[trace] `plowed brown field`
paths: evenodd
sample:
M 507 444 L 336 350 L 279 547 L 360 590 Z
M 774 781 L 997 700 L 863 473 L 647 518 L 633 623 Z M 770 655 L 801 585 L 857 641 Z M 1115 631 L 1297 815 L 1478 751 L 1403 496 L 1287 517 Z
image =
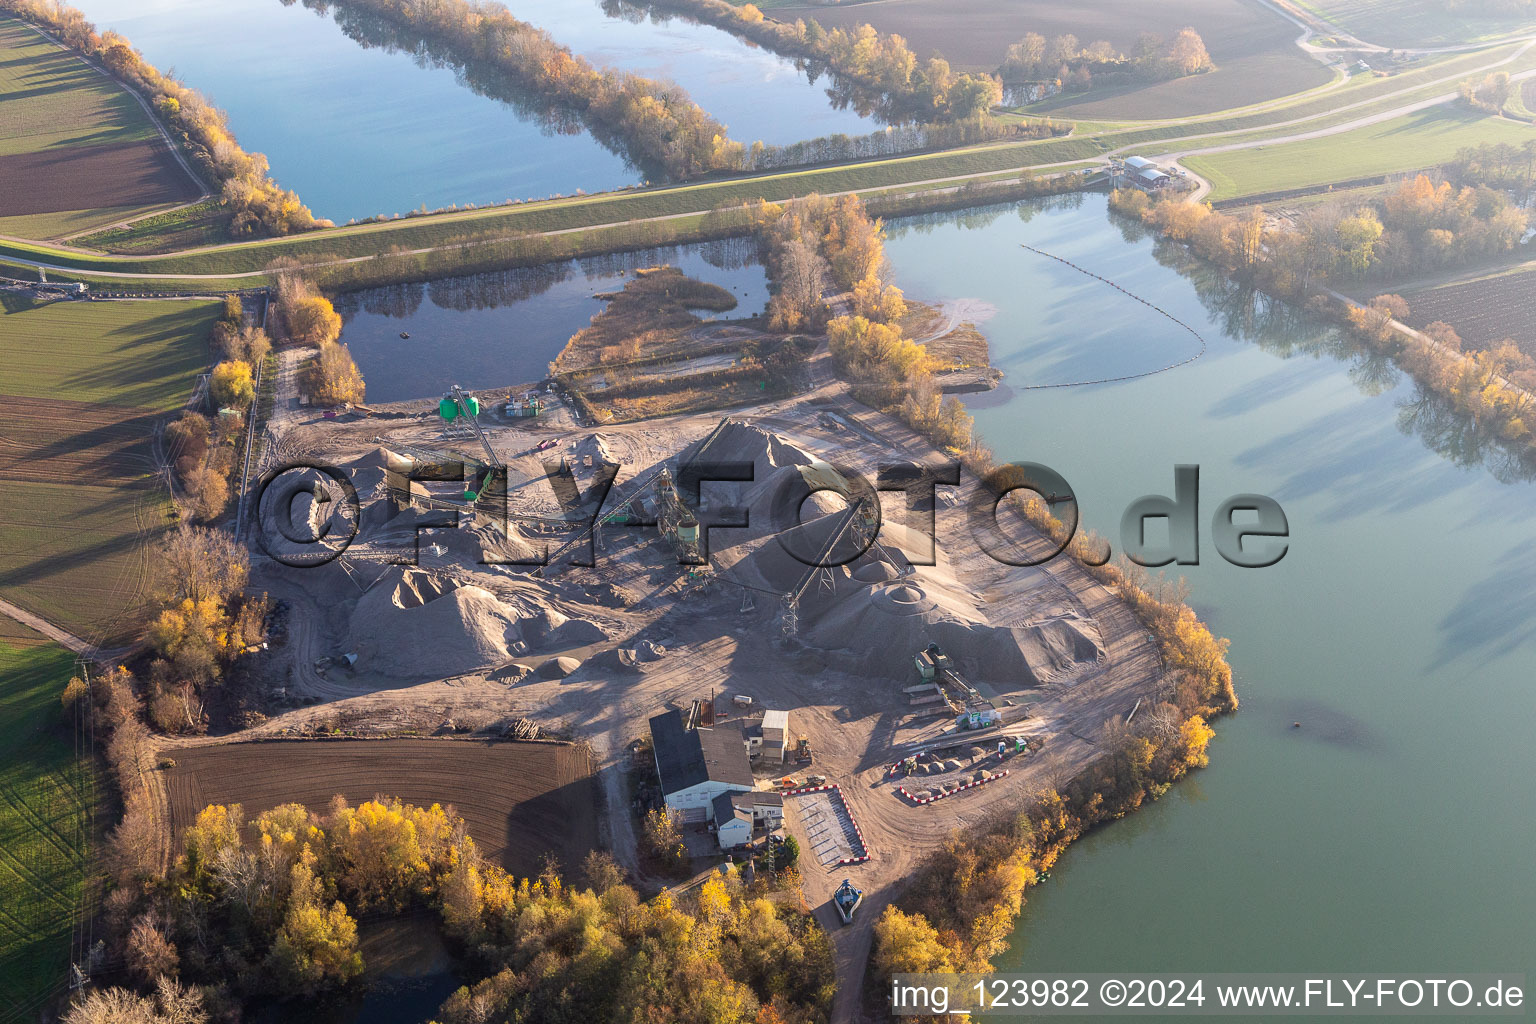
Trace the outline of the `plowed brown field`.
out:
M 48 151 L 0 155 L 0 180 L 16 184 L 0 191 L 0 217 L 190 201 L 200 193 L 159 139 L 105 145 L 64 147 Z
M 482 855 L 521 876 L 537 875 L 546 853 L 554 854 L 568 873 L 597 842 L 597 790 L 586 750 L 566 744 L 403 739 L 370 741 L 285 741 L 197 747 L 174 751 L 176 767 L 165 771 L 174 833 L 178 838 L 200 809 L 210 804 L 241 803 L 248 818 L 283 803 L 298 802 L 322 814 L 333 796 L 339 793 L 355 804 L 384 794 L 418 805 L 449 804 L 463 818 Z

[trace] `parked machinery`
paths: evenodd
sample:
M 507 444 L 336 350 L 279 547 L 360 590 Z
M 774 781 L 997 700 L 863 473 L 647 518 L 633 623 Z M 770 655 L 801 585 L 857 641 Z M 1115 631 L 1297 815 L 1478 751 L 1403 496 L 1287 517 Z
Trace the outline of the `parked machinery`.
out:
M 861 904 L 864 895 L 863 890 L 854 887 L 850 879 L 845 878 L 834 893 L 832 901 L 841 919 L 845 925 L 851 923 L 855 912 Z

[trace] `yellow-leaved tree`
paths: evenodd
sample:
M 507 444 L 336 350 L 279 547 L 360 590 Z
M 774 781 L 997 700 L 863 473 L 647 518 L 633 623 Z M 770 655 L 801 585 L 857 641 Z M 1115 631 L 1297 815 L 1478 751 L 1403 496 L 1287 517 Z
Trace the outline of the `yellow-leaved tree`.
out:
M 242 360 L 227 360 L 216 365 L 212 372 L 210 383 L 210 393 L 216 405 L 220 407 L 243 409 L 248 407 L 254 399 L 254 388 L 252 367 Z
M 322 405 L 361 404 L 365 397 L 365 384 L 361 374 L 346 345 L 334 342 L 329 342 L 321 346 L 319 354 L 310 365 L 309 382 L 312 395 Z
M 360 975 L 364 965 L 358 947 L 356 923 L 339 900 L 325 906 L 322 886 L 307 858 L 292 866 L 290 877 L 291 894 L 288 911 L 269 956 L 270 965 L 288 994 L 312 995 L 327 987 L 344 983 Z

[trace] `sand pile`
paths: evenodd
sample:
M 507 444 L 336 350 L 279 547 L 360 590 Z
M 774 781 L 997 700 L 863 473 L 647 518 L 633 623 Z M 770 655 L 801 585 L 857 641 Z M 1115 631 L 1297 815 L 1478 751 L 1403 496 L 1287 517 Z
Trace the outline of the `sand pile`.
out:
M 477 586 L 455 585 L 431 600 L 421 600 L 423 588 L 431 595 L 433 587 L 405 585 L 387 586 L 382 581 L 360 599 L 354 615 L 350 645 L 361 655 L 360 668 L 400 678 L 437 678 L 476 670 L 510 659 L 508 643 L 518 638 L 518 619 L 490 592 Z
M 838 580 L 834 594 L 802 603 L 802 635 L 810 645 L 835 653 L 834 660 L 847 670 L 899 681 L 915 678 L 911 659 L 926 643 L 937 642 L 973 680 L 1008 685 L 1031 685 L 1067 677 L 1102 657 L 1103 644 L 1095 625 L 1070 611 L 1045 621 L 1017 627 L 990 625 L 975 596 L 958 584 L 941 560 L 941 566 L 925 567 L 900 578 L 871 582 L 860 581 L 860 573 L 873 577 L 885 574 L 866 563 Z
M 391 566 L 359 600 L 353 614 L 349 645 L 361 655 L 361 669 L 401 678 L 437 678 L 482 669 L 510 661 L 514 648 L 519 652 L 538 647 L 571 648 L 605 640 L 606 632 L 598 622 L 564 615 L 535 584 L 522 582 L 497 583 L 500 594 L 446 575 L 415 567 Z
M 545 679 L 558 679 L 568 677 L 581 667 L 581 661 L 573 657 L 562 656 L 545 662 L 539 669 L 539 677 Z
M 583 466 L 589 456 L 594 466 L 615 462 L 612 452 L 611 440 L 600 432 L 585 436 L 575 445 L 573 462 Z

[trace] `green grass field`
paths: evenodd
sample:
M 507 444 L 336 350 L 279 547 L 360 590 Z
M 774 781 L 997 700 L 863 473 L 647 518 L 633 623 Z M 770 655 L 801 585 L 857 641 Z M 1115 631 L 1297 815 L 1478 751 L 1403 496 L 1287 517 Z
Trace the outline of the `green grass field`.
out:
M 1337 135 L 1279 145 L 1186 158 L 1182 163 L 1213 183 L 1212 199 L 1222 200 L 1306 186 L 1322 180 L 1340 181 L 1431 167 L 1453 156 L 1457 149 L 1486 142 L 1519 143 L 1536 136 L 1533 126 L 1457 108 L 1439 107 Z
M 161 146 L 150 118 L 132 95 L 71 53 L 62 50 L 17 19 L 0 14 L 0 159 L 66 153 L 76 158 L 86 151 L 112 149 L 126 152 Z M 0 216 L 0 233 L 23 237 L 48 238 L 110 224 L 171 205 L 162 201 L 132 202 L 131 191 L 119 183 L 102 182 L 103 204 L 81 208 Z M 6 182 L 6 188 L 48 190 L 54 182 L 34 179 L 26 183 Z M 82 199 L 91 200 L 89 190 L 81 190 Z M 0 196 L 0 214 L 7 208 Z
M 138 628 L 151 567 L 147 545 L 167 524 L 168 501 L 155 470 L 150 441 L 156 421 L 185 403 L 208 360 L 207 338 L 222 305 L 204 299 L 134 302 L 57 302 L 0 314 L 0 348 L 9 354 L 0 365 L 0 433 L 9 443 L 0 447 L 0 482 L 7 498 L 0 510 L 0 595 L 88 639 L 114 643 L 133 636 Z
M 71 933 L 89 866 L 93 811 L 97 793 L 91 766 L 76 756 L 71 726 L 65 721 L 58 698 L 75 667 L 72 653 L 6 618 L 0 617 L 0 882 L 0 1020 L 37 1020 L 42 1005 L 67 978 Z
M 1367 42 L 1390 47 L 1417 47 L 1474 42 L 1522 31 L 1536 31 L 1536 6 L 1527 5 L 1523 11 L 1511 3 L 1507 12 L 1479 16 L 1475 5 L 1417 0 L 1298 0 L 1301 6 Z
M 0 14 L 0 155 L 43 151 L 52 147 L 150 140 L 156 136 L 153 125 L 133 97 L 80 60 L 63 51 L 16 19 Z

